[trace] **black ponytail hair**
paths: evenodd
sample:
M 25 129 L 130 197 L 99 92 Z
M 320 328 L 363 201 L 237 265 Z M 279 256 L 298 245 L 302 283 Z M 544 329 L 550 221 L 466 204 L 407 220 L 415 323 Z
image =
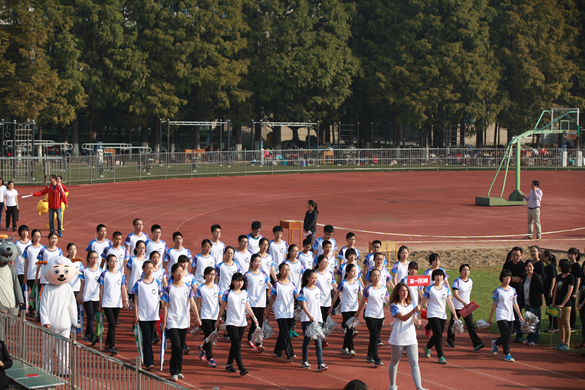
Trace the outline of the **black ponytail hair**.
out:
M 325 255 L 322 254 L 317 257 L 317 261 L 314 268 L 315 270 L 318 269 L 320 263 L 325 259 L 327 259 Z
M 233 290 L 234 288 L 234 282 L 239 281 L 243 281 L 244 283 L 243 287 L 242 285 L 242 290 L 246 289 L 246 285 L 244 275 L 239 272 L 237 272 L 233 274 L 232 279 L 230 285 L 230 289 Z
M 349 277 L 348 276 L 352 269 L 356 267 L 356 265 L 351 263 L 348 263 L 346 267 L 345 272 L 344 280 L 345 280 Z
M 295 244 L 291 244 L 288 249 L 288 251 L 286 257 L 287 260 L 290 260 L 290 256 L 292 249 L 296 247 L 298 250 L 298 246 Z
M 310 278 L 312 274 L 316 274 L 316 271 L 313 269 L 308 269 L 303 273 L 302 278 L 301 288 L 302 287 L 304 287 L 308 285 L 309 278 Z
M 314 212 L 315 210 L 318 214 L 318 207 L 317 203 L 312 200 L 309 200 L 308 203 L 311 207 L 314 207 Z
M 281 277 L 282 269 L 286 266 L 288 266 L 289 265 L 284 262 L 280 264 L 278 268 L 278 274 L 276 275 L 277 277 L 277 281 L 279 281 Z

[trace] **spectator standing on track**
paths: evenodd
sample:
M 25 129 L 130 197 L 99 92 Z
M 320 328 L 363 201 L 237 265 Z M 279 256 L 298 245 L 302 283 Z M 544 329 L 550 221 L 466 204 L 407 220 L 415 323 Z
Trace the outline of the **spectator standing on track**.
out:
M 16 231 L 17 224 L 19 217 L 18 191 L 14 189 L 14 182 L 9 180 L 7 190 L 4 191 L 4 195 L 3 199 L 4 203 L 4 209 L 6 213 L 6 231 Z M 10 227 L 10 222 L 12 218 L 12 230 Z
M 580 289 L 581 278 L 582 268 L 579 263 L 580 257 L 580 251 L 576 248 L 570 248 L 568 252 L 568 256 L 571 267 L 571 273 L 575 279 L 575 285 L 570 302 L 571 307 L 570 324 L 572 332 L 575 331 L 575 327 L 576 319 L 577 315 L 576 308 L 577 295 Z
M 543 193 L 539 186 L 539 181 L 533 180 L 531 184 L 531 190 L 527 198 L 524 194 L 523 197 L 527 202 L 528 233 L 525 239 L 532 239 L 533 231 L 533 223 L 536 228 L 536 239 L 540 239 L 541 237 L 540 209 Z
M 543 278 L 545 295 L 545 302 L 547 306 L 551 306 L 553 302 L 553 296 L 555 288 L 556 282 L 556 278 L 558 274 L 557 269 L 557 264 L 556 257 L 548 250 L 542 251 L 542 260 L 547 264 L 545 268 L 545 273 Z M 553 325 L 553 329 L 552 332 L 558 332 L 558 321 L 557 317 L 549 316 L 549 323 Z M 549 325 L 549 328 L 544 331 L 547 333 L 551 333 L 551 329 Z
M 311 239 L 311 243 L 312 245 L 315 241 L 317 225 L 317 219 L 319 212 L 317 203 L 310 199 L 307 203 L 307 209 L 304 220 L 303 225 L 303 232 L 306 238 Z
M 418 345 L 416 333 L 415 324 L 420 325 L 420 320 L 416 314 L 421 309 L 421 305 L 413 305 L 409 289 L 406 284 L 399 282 L 391 293 L 389 301 L 391 305 L 390 310 L 394 321 L 391 335 L 388 342 L 391 346 L 391 362 L 389 367 L 390 385 L 389 390 L 397 390 L 396 380 L 398 369 L 398 365 L 405 350 L 411 368 L 411 372 L 414 383 L 417 390 L 427 390 L 422 388 L 420 370 L 418 360 Z
M 135 247 L 136 243 L 141 240 L 146 243 L 149 239 L 149 236 L 145 233 L 143 231 L 144 224 L 142 220 L 138 218 L 133 220 L 134 232 L 130 233 L 126 238 L 124 242 L 124 246 L 125 246 L 128 254 L 133 254 Z M 125 264 L 120 264 L 121 267 Z
M 506 262 L 502 268 L 511 271 L 511 278 L 510 285 L 516 292 L 518 296 L 517 303 L 520 310 L 524 307 L 524 304 L 522 284 L 526 275 L 525 263 L 521 260 L 522 256 L 522 249 L 519 247 L 514 247 L 511 252 L 511 261 Z M 514 310 L 515 324 L 514 328 L 516 332 L 516 338 L 515 342 L 522 342 L 522 332 L 520 328 L 520 315 L 519 317 Z
M 61 202 L 65 203 L 67 209 L 69 207 L 66 194 L 63 186 L 59 183 L 56 175 L 51 175 L 50 180 L 51 184 L 47 186 L 41 191 L 33 193 L 32 196 L 39 197 L 48 194 L 49 218 L 49 226 L 51 232 L 55 232 L 54 221 L 55 215 L 57 216 L 58 232 L 60 238 L 62 235 L 62 225 Z

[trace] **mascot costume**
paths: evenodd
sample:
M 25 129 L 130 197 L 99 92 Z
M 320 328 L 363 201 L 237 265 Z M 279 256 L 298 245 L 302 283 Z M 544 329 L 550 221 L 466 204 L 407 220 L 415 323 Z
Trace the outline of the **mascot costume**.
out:
M 77 271 L 71 260 L 65 257 L 55 257 L 42 266 L 42 274 L 48 283 L 45 287 L 41 297 L 40 306 L 40 317 L 42 326 L 65 338 L 69 338 L 71 330 L 76 328 L 78 323 L 77 314 L 77 303 L 70 282 L 74 277 Z M 44 367 L 47 371 L 52 372 L 53 352 L 55 350 L 55 370 L 61 375 L 69 375 L 69 366 L 68 343 L 48 335 L 44 335 L 43 349 Z
M 16 275 L 16 271 L 13 265 L 8 263 L 15 261 L 16 257 L 22 254 L 20 249 L 13 243 L 12 239 L 4 238 L 6 239 L 0 239 L 0 312 L 7 313 L 16 316 L 18 316 L 20 306 L 23 304 L 23 294 Z

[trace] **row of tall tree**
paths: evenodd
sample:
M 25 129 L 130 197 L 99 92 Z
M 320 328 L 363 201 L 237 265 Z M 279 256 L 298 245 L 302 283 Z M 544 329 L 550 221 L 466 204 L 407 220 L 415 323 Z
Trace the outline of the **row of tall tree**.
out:
M 322 130 L 335 122 L 387 123 L 422 132 L 424 145 L 442 146 L 446 127 L 458 125 L 479 136 L 487 124 L 494 123 L 515 135 L 532 127 L 542 110 L 555 106 L 583 107 L 585 92 L 585 0 L 545 0 L 222 0 L 4 0 L 0 5 L 0 117 L 19 120 L 35 120 L 41 128 L 60 128 L 73 144 L 105 138 L 113 131 L 120 135 L 141 129 L 141 143 L 156 143 L 159 138 L 159 119 L 188 120 L 232 119 L 235 140 L 241 142 L 241 126 L 252 119 L 280 121 L 320 121 Z

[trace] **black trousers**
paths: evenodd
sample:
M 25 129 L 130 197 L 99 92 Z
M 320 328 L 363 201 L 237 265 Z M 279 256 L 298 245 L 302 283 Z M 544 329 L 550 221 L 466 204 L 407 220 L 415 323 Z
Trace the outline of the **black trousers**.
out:
M 168 339 L 172 344 L 171 348 L 172 352 L 170 363 L 170 375 L 177 375 L 182 372 L 183 358 L 182 347 L 186 341 L 187 329 L 182 329 L 174 328 L 172 329 L 168 329 L 167 332 Z
M 470 337 L 474 348 L 482 343 L 482 342 L 477 333 L 473 318 L 472 312 L 467 317 L 463 317 Z M 453 330 L 453 325 L 455 319 L 451 312 L 451 317 L 448 329 L 447 343 L 454 344 L 455 340 L 455 335 L 452 330 Z M 458 317 L 459 317 L 459 310 L 455 310 Z
M 506 321 L 502 320 L 497 322 L 498 328 L 500 333 L 500 337 L 496 339 L 495 343 L 497 347 L 498 346 L 502 345 L 503 347 L 504 354 L 507 355 L 510 353 L 510 341 L 512 330 L 514 325 L 514 321 Z
M 289 360 L 294 354 L 294 350 L 290 338 L 290 322 L 293 320 L 289 318 L 282 318 L 277 320 L 279 330 L 279 334 L 276 343 L 274 351 L 275 354 L 280 354 L 283 350 Z
M 549 316 L 549 330 L 550 328 L 550 324 L 553 324 L 553 329 L 557 329 L 559 328 L 558 323 L 558 319 L 557 317 Z M 552 303 L 553 299 L 552 297 L 548 297 L 548 294 L 545 294 L 545 301 L 546 305 L 550 307 Z
M 343 320 L 341 325 L 343 329 L 346 329 L 344 340 L 342 348 L 347 349 L 350 351 L 354 350 L 353 335 L 353 329 L 348 329 L 346 326 L 346 322 L 351 318 L 355 316 L 356 312 L 354 311 L 350 311 L 348 312 L 342 312 L 342 314 Z
M 240 327 L 229 325 L 226 328 L 229 338 L 230 336 L 231 345 L 229 353 L 227 365 L 232 365 L 235 359 L 236 362 L 241 372 L 244 368 L 242 361 L 241 352 L 241 343 L 245 330 L 246 326 Z
M 95 335 L 94 324 L 94 318 L 97 311 L 99 307 L 99 301 L 89 301 L 83 302 L 84 312 L 85 310 L 86 321 L 85 336 L 93 339 Z
M 380 360 L 378 353 L 378 343 L 380 335 L 384 321 L 384 318 L 377 318 L 365 317 L 365 321 L 368 328 L 370 334 L 369 341 L 368 351 L 367 355 L 374 359 L 375 362 Z
M 17 227 L 17 206 L 7 206 L 6 215 L 6 228 L 8 229 L 10 226 L 10 221 L 12 217 L 12 226 L 15 231 Z
M 328 312 L 331 306 L 321 306 L 321 311 L 323 322 L 324 324 L 326 321 L 328 316 Z
M 216 322 L 215 320 L 206 319 L 202 319 L 202 323 L 201 328 L 204 334 L 204 338 L 206 338 L 215 330 L 215 326 Z M 212 347 L 212 343 L 204 343 L 202 347 L 206 354 L 207 361 L 213 358 Z
M 18 281 L 19 279 L 19 284 L 21 287 L 22 288 L 24 284 L 24 279 L 25 275 L 23 274 L 21 275 L 17 275 Z
M 265 308 L 263 307 L 252 307 L 252 310 L 254 314 L 257 319 L 259 325 L 262 326 L 264 319 L 264 312 Z M 248 336 L 248 341 L 250 341 L 252 336 L 252 335 L 256 329 L 257 328 L 254 322 L 252 322 L 249 329 Z
M 443 352 L 442 343 L 442 335 L 447 320 L 434 317 L 428 319 L 428 329 L 432 330 L 433 334 L 431 338 L 428 342 L 426 348 L 430 349 L 434 346 L 436 350 L 437 354 L 439 358 L 444 356 Z
M 115 347 L 115 334 L 116 324 L 120 312 L 120 308 L 103 308 L 107 321 L 108 325 L 108 329 L 106 341 L 105 345 L 110 348 Z
M 152 343 L 156 329 L 156 321 L 139 321 L 139 325 L 142 333 L 143 355 L 144 365 L 146 367 L 152 366 L 154 362 L 153 349 L 153 343 Z M 183 344 L 178 344 L 182 348 Z
M 297 322 L 293 315 L 293 317 L 290 323 L 290 329 L 294 331 L 295 331 Z M 300 306 L 299 302 L 297 298 L 294 298 L 294 307 L 295 311 Z

